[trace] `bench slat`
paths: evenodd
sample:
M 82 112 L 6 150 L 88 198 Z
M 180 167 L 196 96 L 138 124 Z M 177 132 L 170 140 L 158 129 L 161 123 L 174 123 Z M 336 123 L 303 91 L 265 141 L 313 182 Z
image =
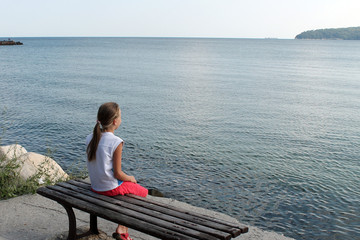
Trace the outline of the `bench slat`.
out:
M 201 214 L 199 214 L 179 208 L 153 201 L 151 199 L 143 198 L 134 195 L 130 195 L 122 196 L 118 195 L 120 196 L 116 196 L 117 199 L 144 207 L 151 209 L 151 210 L 160 212 L 180 218 L 206 226 L 212 228 L 222 231 L 230 233 L 233 237 L 237 237 L 242 233 L 246 233 L 249 229 L 246 227 L 242 227 L 238 225 L 206 216 Z M 83 181 L 79 181 L 71 180 L 69 183 L 89 190 L 91 188 L 89 183 Z
M 217 237 L 201 232 L 172 223 L 144 214 L 138 212 L 125 207 L 118 207 L 118 206 L 90 196 L 85 195 L 76 191 L 71 190 L 58 185 L 56 186 L 48 186 L 49 189 L 59 192 L 68 196 L 74 197 L 81 200 L 85 201 L 90 204 L 95 205 L 102 208 L 118 212 L 122 215 L 126 215 L 149 223 L 153 223 L 161 227 L 174 231 L 178 232 L 182 234 L 197 238 L 207 240 L 205 239 L 214 240 L 219 239 L 220 236 L 223 240 L 232 238 L 229 233 L 228 236 L 222 236 L 220 235 Z
M 116 196 L 116 198 L 121 198 L 127 201 L 131 202 L 140 206 L 151 206 L 152 209 L 158 209 L 158 211 L 162 211 L 180 218 L 187 219 L 190 221 L 199 223 L 199 224 L 223 231 L 228 232 L 234 237 L 236 237 L 243 233 L 248 232 L 247 227 L 234 226 L 230 226 L 218 219 L 203 215 L 194 215 L 193 212 L 183 209 L 174 207 L 170 205 L 162 205 L 155 202 L 150 199 L 144 201 L 144 200 L 139 197 L 135 195 L 130 194 L 125 196 Z
M 227 220 L 222 220 L 205 215 L 195 212 L 190 211 L 183 209 L 174 207 L 174 206 L 162 204 L 162 203 L 154 201 L 150 199 L 142 199 L 138 196 L 131 194 L 127 195 L 127 196 L 143 201 L 145 200 L 146 202 L 161 206 L 164 206 L 170 209 L 178 211 L 186 214 L 189 215 L 200 218 L 203 220 L 201 221 L 207 220 L 211 222 L 215 222 L 223 226 L 225 226 L 237 229 L 243 229 L 247 232 L 248 227 L 247 226 L 234 223 L 226 221 Z
M 72 207 L 100 217 L 120 224 L 145 233 L 149 234 L 149 235 L 163 239 L 176 240 L 185 239 L 189 240 L 198 239 L 183 234 L 160 227 L 154 224 L 149 223 L 130 216 L 120 214 L 116 211 L 109 210 L 90 203 L 86 201 L 81 200 L 71 196 L 66 195 L 46 187 L 42 187 L 37 190 L 37 193 L 41 195 L 56 201 L 62 204 L 67 204 Z
M 186 213 L 187 212 L 182 212 L 179 210 L 174 210 L 174 209 L 161 206 L 150 203 L 145 201 L 141 201 L 141 199 L 137 199 L 132 195 L 133 196 L 126 195 L 128 196 L 123 196 L 117 195 L 119 196 L 115 196 L 115 198 L 120 200 L 151 209 L 151 210 L 156 211 L 163 213 L 192 222 L 206 226 L 215 229 L 225 232 L 227 232 L 233 236 L 234 237 L 239 236 L 241 233 L 241 229 L 232 228 L 221 224 L 216 222 L 212 222 L 212 221 L 194 216 Z
M 71 189 L 85 195 L 93 197 L 125 208 L 133 210 L 140 213 L 149 215 L 158 219 L 161 219 L 170 223 L 179 225 L 199 231 L 209 234 L 218 238 L 226 240 L 231 238 L 230 233 L 228 233 L 214 229 L 198 224 L 177 218 L 164 213 L 159 212 L 140 206 L 136 205 L 113 198 L 110 198 L 106 196 L 101 195 L 80 187 L 65 182 L 57 184 L 60 186 L 66 188 Z

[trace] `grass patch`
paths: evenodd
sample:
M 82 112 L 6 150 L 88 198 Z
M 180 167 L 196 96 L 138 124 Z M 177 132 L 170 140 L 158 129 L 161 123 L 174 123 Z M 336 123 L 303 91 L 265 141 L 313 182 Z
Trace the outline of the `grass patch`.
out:
M 19 175 L 19 171 L 17 170 L 20 166 L 20 163 L 15 158 L 8 161 L 6 161 L 5 156 L 2 156 L 0 160 L 0 199 L 6 199 L 29 193 L 35 193 L 37 188 L 39 187 L 39 183 L 36 175 L 26 180 L 22 179 Z
M 44 166 L 46 162 L 48 157 L 46 155 L 44 163 L 35 174 L 27 179 L 23 179 L 20 175 L 20 171 L 21 167 L 24 163 L 22 159 L 15 156 L 10 159 L 7 159 L 6 155 L 0 155 L 0 198 L 1 200 L 10 198 L 26 194 L 33 194 L 36 192 L 37 188 L 43 185 L 50 185 L 54 183 L 54 178 L 47 173 L 47 170 Z

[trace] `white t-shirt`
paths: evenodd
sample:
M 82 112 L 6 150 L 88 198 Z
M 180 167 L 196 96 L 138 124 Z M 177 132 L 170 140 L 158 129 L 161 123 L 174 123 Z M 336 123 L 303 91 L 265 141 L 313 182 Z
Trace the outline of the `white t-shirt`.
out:
M 104 132 L 101 137 L 99 143 L 96 153 L 96 159 L 89 161 L 87 159 L 87 166 L 91 182 L 91 186 L 94 190 L 99 191 L 106 191 L 114 189 L 123 183 L 114 177 L 113 168 L 113 155 L 116 149 L 123 141 L 122 139 L 116 136 L 110 132 Z M 94 134 L 90 134 L 86 139 L 86 145 L 88 146 Z

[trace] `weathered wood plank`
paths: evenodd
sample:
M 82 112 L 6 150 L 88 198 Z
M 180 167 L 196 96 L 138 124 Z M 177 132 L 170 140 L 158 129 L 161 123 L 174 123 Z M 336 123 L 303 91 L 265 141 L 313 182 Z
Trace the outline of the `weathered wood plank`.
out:
M 212 219 L 209 217 L 205 218 L 202 216 L 194 215 L 190 212 L 184 209 L 174 207 L 167 205 L 160 205 L 153 202 L 152 200 L 148 199 L 150 201 L 144 201 L 136 196 L 131 194 L 124 196 L 118 196 L 114 197 L 125 201 L 130 202 L 139 206 L 145 206 L 154 210 L 161 212 L 166 213 L 173 216 L 203 225 L 211 228 L 230 233 L 233 237 L 237 237 L 242 233 L 242 229 L 238 226 L 236 227 L 227 225 L 222 223 L 221 220 L 216 220 L 216 218 Z
M 126 196 L 128 196 L 150 203 L 178 211 L 191 215 L 209 220 L 214 222 L 218 222 L 219 224 L 228 226 L 236 228 L 248 228 L 244 225 L 242 226 L 239 224 L 218 219 L 205 215 L 199 213 L 176 207 L 159 202 L 149 199 L 140 197 L 135 195 L 130 194 Z M 88 189 L 91 189 L 91 185 L 87 182 L 79 179 L 80 180 L 74 180 L 68 181 L 79 186 L 81 186 Z
M 117 196 L 114 198 L 140 206 L 146 207 L 155 211 L 161 212 L 182 219 L 199 224 L 215 229 L 222 231 L 227 232 L 233 235 L 237 236 L 241 234 L 241 230 L 237 228 L 229 227 L 220 223 L 215 222 L 208 219 L 200 218 L 187 213 L 186 210 L 182 211 L 179 209 L 171 208 L 168 206 L 160 206 L 156 204 L 150 203 L 152 202 L 143 201 L 139 199 L 133 198 L 133 196 Z
M 165 204 L 149 199 L 143 199 L 138 196 L 132 194 L 128 194 L 129 197 L 137 199 L 141 201 L 146 201 L 146 202 L 161 206 L 165 206 L 167 208 L 175 210 L 179 212 L 185 213 L 185 214 L 204 219 L 204 220 L 208 220 L 212 222 L 215 222 L 219 224 L 233 228 L 237 228 L 244 229 L 247 233 L 248 228 L 247 226 L 230 222 L 229 222 L 225 220 L 215 218 L 205 215 L 196 212 L 185 210 L 187 209 L 178 208 L 173 206 L 167 205 L 163 205 Z
M 205 232 L 200 232 L 191 228 L 189 228 L 160 219 L 156 217 L 150 216 L 146 214 L 140 213 L 128 208 L 124 204 L 122 207 L 118 207 L 118 205 L 112 204 L 108 202 L 83 194 L 79 192 L 56 185 L 57 186 L 48 186 L 49 189 L 59 192 L 67 196 L 70 196 L 84 201 L 88 204 L 95 205 L 104 209 L 108 209 L 116 212 L 122 215 L 126 215 L 149 223 L 153 223 L 161 227 L 174 231 L 182 233 L 182 234 L 201 239 L 215 240 L 220 238 L 221 239 L 227 240 L 231 238 L 229 233 L 227 237 L 224 232 L 223 235 L 217 234 L 217 236 L 211 235 Z
M 195 223 L 185 220 L 177 218 L 167 214 L 159 212 L 140 206 L 136 205 L 113 198 L 101 195 L 80 187 L 65 182 L 61 182 L 63 183 L 56 184 L 62 187 L 76 191 L 84 195 L 89 196 L 113 204 L 115 204 L 124 208 L 133 210 L 142 214 L 145 214 L 168 222 L 174 224 L 179 225 L 196 230 L 197 231 L 203 232 L 216 237 L 220 239 L 231 239 L 230 233 L 225 232 L 214 229 Z
M 148 234 L 155 237 L 163 239 L 176 240 L 186 239 L 190 240 L 197 239 L 192 237 L 175 232 L 141 220 L 125 215 L 119 214 L 115 211 L 103 208 L 96 205 L 56 191 L 45 187 L 37 189 L 37 193 L 41 195 L 56 201 L 63 204 L 67 204 L 85 212 L 96 215 L 100 217 L 134 229 Z
M 116 196 L 117 199 L 150 209 L 154 211 L 162 212 L 175 217 L 206 226 L 211 228 L 230 233 L 234 237 L 238 237 L 241 233 L 245 233 L 249 230 L 247 227 L 238 225 L 206 216 L 201 214 L 196 213 L 183 209 L 175 207 L 148 199 L 139 197 L 134 195 L 128 195 L 126 196 Z M 90 184 L 83 181 L 78 181 L 72 180 L 68 183 L 87 189 L 91 189 Z

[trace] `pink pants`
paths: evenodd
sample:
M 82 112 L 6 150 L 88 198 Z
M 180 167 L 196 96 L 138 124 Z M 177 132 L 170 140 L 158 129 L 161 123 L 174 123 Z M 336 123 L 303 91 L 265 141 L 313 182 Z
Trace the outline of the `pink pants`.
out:
M 130 182 L 123 182 L 121 185 L 114 189 L 106 191 L 102 191 L 100 192 L 92 189 L 92 191 L 102 195 L 111 196 L 122 195 L 129 194 L 133 194 L 138 196 L 145 197 L 148 195 L 148 189 L 145 188 L 138 184 Z

